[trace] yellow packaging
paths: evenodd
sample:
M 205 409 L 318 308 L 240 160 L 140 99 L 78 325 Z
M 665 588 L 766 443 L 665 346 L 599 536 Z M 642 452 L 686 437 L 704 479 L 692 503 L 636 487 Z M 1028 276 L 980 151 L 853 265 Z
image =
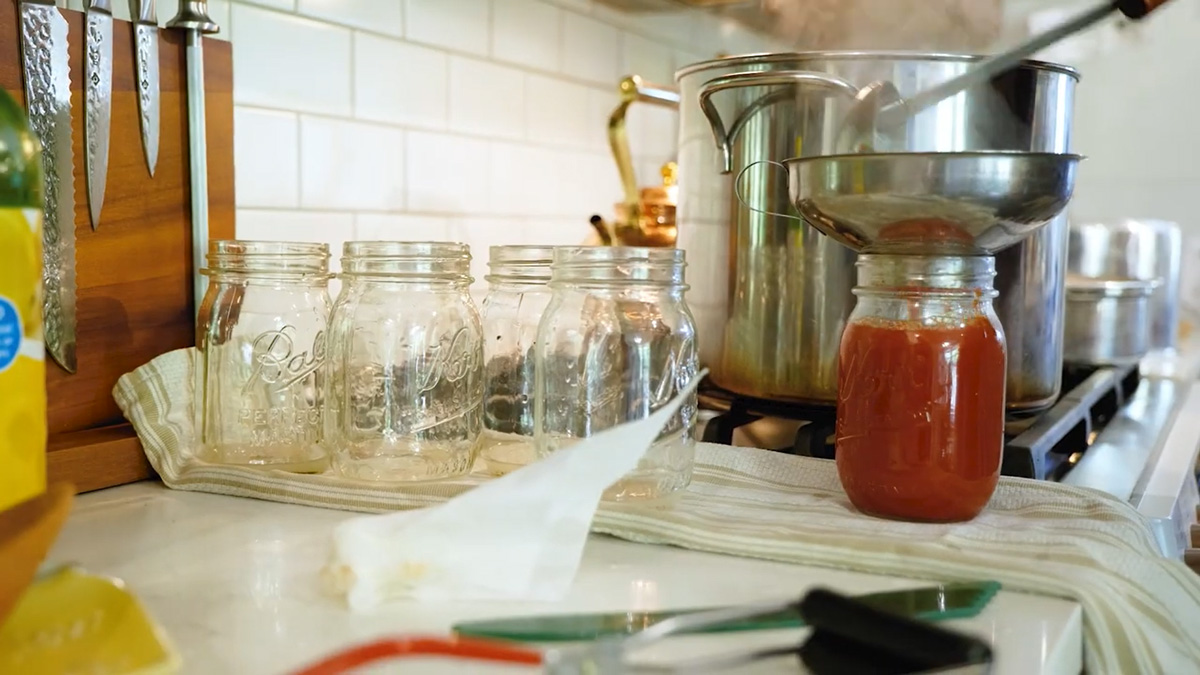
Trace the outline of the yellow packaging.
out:
M 41 321 L 41 246 L 40 215 L 37 211 L 0 207 L 0 511 L 46 490 L 46 404 L 44 351 Z
M 42 322 L 42 182 L 41 147 L 28 125 L 24 112 L 4 90 L 0 88 L 0 511 L 43 492 L 46 488 L 46 439 L 47 435 L 44 348 Z

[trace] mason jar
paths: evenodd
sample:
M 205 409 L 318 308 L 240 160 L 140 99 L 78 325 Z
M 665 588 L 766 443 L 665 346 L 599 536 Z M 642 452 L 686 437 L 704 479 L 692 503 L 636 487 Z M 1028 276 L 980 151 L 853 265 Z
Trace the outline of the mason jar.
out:
M 556 247 L 551 280 L 552 298 L 539 325 L 537 343 L 535 414 L 536 443 L 540 454 L 553 452 L 610 427 L 645 418 L 669 402 L 691 380 L 698 370 L 694 321 L 684 299 L 684 252 L 679 249 L 615 247 Z M 696 397 L 694 391 L 658 437 L 635 469 L 607 490 L 604 498 L 617 501 L 661 498 L 684 488 L 690 482 L 695 451 Z
M 327 244 L 288 242 L 223 240 L 210 242 L 205 273 L 210 279 L 199 313 L 197 343 L 200 354 L 198 383 L 200 454 L 210 462 L 259 466 L 299 472 L 321 472 L 327 465 L 327 455 L 322 445 L 327 321 L 331 306 L 327 290 L 329 251 Z
M 970 520 L 980 513 L 990 499 L 999 479 L 1004 444 L 1006 347 L 1003 331 L 993 308 L 995 266 L 994 257 L 859 255 L 858 266 L 857 302 L 841 340 L 839 358 L 839 389 L 836 419 L 836 463 L 843 487 L 854 506 L 869 515 L 915 521 L 950 522 Z
M 501 475 L 527 464 L 535 459 L 533 407 L 534 393 L 534 350 L 539 322 L 551 296 L 549 285 L 553 252 L 552 246 L 491 246 L 489 260 L 488 291 L 482 307 L 484 372 L 483 435 L 478 449 L 490 474 Z
M 342 287 L 331 316 L 326 437 L 336 470 L 346 477 L 379 481 L 420 481 L 456 476 L 470 471 L 482 426 L 482 333 L 480 319 L 469 294 L 471 256 L 465 243 L 358 241 L 344 244 L 341 275 Z

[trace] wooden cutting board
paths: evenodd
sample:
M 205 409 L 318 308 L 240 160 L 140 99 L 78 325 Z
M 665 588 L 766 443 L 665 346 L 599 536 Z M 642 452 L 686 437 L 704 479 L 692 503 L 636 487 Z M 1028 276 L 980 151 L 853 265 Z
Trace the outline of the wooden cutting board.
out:
M 129 22 L 114 20 L 113 39 L 112 115 L 108 180 L 99 231 L 93 232 L 89 222 L 84 158 L 83 97 L 84 69 L 83 57 L 84 13 L 60 9 L 67 21 L 71 71 L 77 283 L 77 374 L 69 374 L 47 357 L 49 481 L 69 481 L 82 492 L 144 479 L 153 475 L 132 428 L 125 422 L 110 393 L 117 379 L 161 353 L 194 344 L 191 268 L 190 199 L 184 33 L 160 29 L 161 126 L 159 156 L 154 178 L 150 176 L 144 160 L 138 116 L 132 30 Z M 233 116 L 231 44 L 207 39 L 204 46 L 207 130 L 210 239 L 231 238 L 234 232 Z M 24 101 L 16 2 L 0 3 L 0 84 L 19 101 Z

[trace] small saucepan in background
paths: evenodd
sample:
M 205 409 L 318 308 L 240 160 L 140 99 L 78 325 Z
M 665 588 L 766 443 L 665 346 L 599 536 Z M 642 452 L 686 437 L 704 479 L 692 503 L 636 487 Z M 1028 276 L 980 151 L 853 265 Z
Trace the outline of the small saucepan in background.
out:
M 1150 298 L 1162 282 L 1158 279 L 1097 278 L 1069 275 L 1066 282 L 1066 300 L 1064 361 L 1068 363 L 1094 365 L 1124 365 L 1137 362 L 1150 350 L 1152 317 Z
M 1068 274 L 1099 279 L 1121 279 L 1160 280 L 1149 301 L 1149 350 L 1165 350 L 1177 347 L 1180 319 L 1182 233 L 1178 224 L 1160 220 L 1129 218 L 1105 222 L 1073 222 L 1070 227 L 1069 241 Z

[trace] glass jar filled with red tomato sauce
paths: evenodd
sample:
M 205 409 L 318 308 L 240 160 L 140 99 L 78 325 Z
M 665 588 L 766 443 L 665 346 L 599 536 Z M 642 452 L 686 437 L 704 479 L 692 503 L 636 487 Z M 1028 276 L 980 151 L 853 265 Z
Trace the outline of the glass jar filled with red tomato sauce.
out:
M 970 257 L 863 254 L 858 259 L 857 302 L 840 343 L 836 443 L 836 465 L 846 493 L 856 508 L 869 515 L 914 521 L 949 522 L 970 520 L 982 511 L 997 485 L 1001 465 L 1005 411 L 1006 349 L 1003 331 L 993 308 L 995 265 L 993 256 Z

